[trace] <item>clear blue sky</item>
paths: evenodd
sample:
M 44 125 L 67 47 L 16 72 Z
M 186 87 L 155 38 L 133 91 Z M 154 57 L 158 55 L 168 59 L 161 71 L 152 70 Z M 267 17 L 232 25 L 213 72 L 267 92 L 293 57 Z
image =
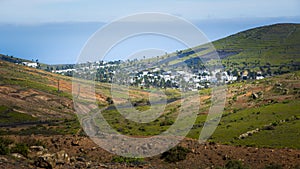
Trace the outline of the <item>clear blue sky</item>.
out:
M 181 17 L 191 22 L 204 32 L 210 40 L 218 39 L 243 30 L 259 26 L 277 23 L 300 23 L 300 0 L 191 0 L 169 0 L 159 1 L 157 0 L 144 2 L 139 0 L 126 1 L 120 0 L 101 1 L 97 0 L 26 0 L 0 0 L 0 53 L 6 54 L 29 59 L 38 59 L 42 62 L 49 63 L 74 63 L 82 47 L 91 35 L 105 24 L 122 17 L 136 13 L 145 12 L 162 12 Z M 170 45 L 172 47 L 164 47 L 169 51 L 173 51 L 180 46 Z M 122 56 L 122 53 L 117 54 Z

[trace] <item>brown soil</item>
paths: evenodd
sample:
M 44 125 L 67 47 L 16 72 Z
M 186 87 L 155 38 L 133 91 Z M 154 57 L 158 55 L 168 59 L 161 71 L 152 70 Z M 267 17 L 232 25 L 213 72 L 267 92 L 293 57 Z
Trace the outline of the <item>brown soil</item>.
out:
M 38 90 L 30 89 L 12 85 L 0 85 L 0 105 L 4 105 L 8 107 L 13 108 L 14 111 L 29 114 L 35 117 L 39 117 L 41 121 L 42 120 L 49 119 L 49 117 L 53 118 L 72 117 L 71 113 L 73 113 L 73 105 L 72 100 L 47 93 Z
M 273 149 L 249 147 L 236 147 L 232 146 L 207 143 L 201 144 L 196 140 L 190 139 L 186 139 L 181 142 L 180 145 L 187 148 L 192 151 L 187 156 L 186 160 L 181 161 L 174 163 L 169 163 L 165 161 L 158 156 L 144 159 L 144 163 L 136 165 L 132 164 L 127 164 L 113 163 L 112 159 L 114 155 L 101 148 L 93 142 L 88 137 L 64 136 L 53 136 L 49 137 L 41 136 L 35 136 L 35 139 L 42 140 L 50 152 L 54 153 L 62 150 L 66 151 L 70 158 L 75 158 L 82 157 L 85 162 L 92 168 L 163 168 L 186 168 L 190 169 L 199 168 L 214 168 L 218 166 L 223 166 L 230 160 L 239 160 L 246 166 L 256 169 L 264 168 L 266 165 L 273 164 L 281 165 L 284 168 L 291 168 L 300 165 L 300 150 L 286 149 Z M 24 160 L 22 161 L 8 157 L 9 156 L 0 156 L 0 168 L 35 168 L 31 160 Z M 57 168 L 75 168 L 71 163 L 61 166 L 57 166 Z M 14 140 L 19 141 L 26 139 L 26 137 L 15 136 L 11 136 Z M 72 145 L 73 141 L 79 141 L 77 146 Z M 9 159 L 6 161 L 1 160 L 2 157 Z

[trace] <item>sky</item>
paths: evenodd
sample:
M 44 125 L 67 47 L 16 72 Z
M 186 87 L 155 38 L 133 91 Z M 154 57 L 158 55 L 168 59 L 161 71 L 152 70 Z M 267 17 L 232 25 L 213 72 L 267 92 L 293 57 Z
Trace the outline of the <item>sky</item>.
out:
M 278 23 L 300 23 L 300 0 L 294 0 L 228 0 L 168 0 L 160 1 L 156 0 L 144 2 L 137 0 L 126 1 L 116 0 L 105 1 L 93 0 L 86 1 L 80 0 L 0 0 L 0 53 L 28 59 L 37 59 L 41 62 L 53 64 L 62 63 L 75 63 L 82 49 L 88 40 L 95 32 L 111 22 L 123 17 L 138 13 L 149 12 L 160 12 L 176 16 L 184 19 L 193 24 L 203 32 L 207 37 L 210 42 L 244 30 L 260 26 Z M 145 48 L 160 48 L 168 52 L 171 52 L 184 47 L 180 44 L 173 43 L 163 39 L 159 41 L 157 37 L 153 38 L 146 37 L 146 39 L 133 39 L 130 44 L 136 47 L 129 50 L 130 43 L 125 45 L 123 49 L 119 48 L 119 51 L 113 52 L 112 59 L 117 59 L 122 55 L 126 56 L 135 51 L 139 51 Z M 166 43 L 157 43 L 162 41 Z

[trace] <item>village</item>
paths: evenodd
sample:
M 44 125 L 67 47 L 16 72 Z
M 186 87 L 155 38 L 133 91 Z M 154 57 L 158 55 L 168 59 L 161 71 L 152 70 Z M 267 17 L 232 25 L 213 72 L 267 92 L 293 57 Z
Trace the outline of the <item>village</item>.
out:
M 69 76 L 73 75 L 84 78 L 84 79 L 93 80 L 106 83 L 116 83 L 124 85 L 128 85 L 147 89 L 148 88 L 169 88 L 178 89 L 184 91 L 193 91 L 200 90 L 205 88 L 209 88 L 212 84 L 221 83 L 225 84 L 230 83 L 237 81 L 252 79 L 263 79 L 264 77 L 261 72 L 256 72 L 254 77 L 249 75 L 248 71 L 236 72 L 226 71 L 219 69 L 211 71 L 204 69 L 194 69 L 190 71 L 186 70 L 186 71 L 181 70 L 171 69 L 166 70 L 162 67 L 140 68 L 142 67 L 133 69 L 128 67 L 124 68 L 124 62 L 120 61 L 112 61 L 108 62 L 102 61 L 92 62 L 80 64 L 72 68 L 57 70 L 52 70 L 53 73 L 56 73 Z

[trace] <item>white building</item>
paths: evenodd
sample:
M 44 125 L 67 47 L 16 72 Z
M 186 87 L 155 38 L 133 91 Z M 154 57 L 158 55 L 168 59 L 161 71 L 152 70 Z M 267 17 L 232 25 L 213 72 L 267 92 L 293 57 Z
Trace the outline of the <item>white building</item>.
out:
M 257 80 L 264 79 L 264 77 L 260 75 L 261 76 L 257 76 L 256 78 Z
M 38 64 L 34 62 L 35 63 L 31 62 L 22 62 L 23 65 L 30 67 L 36 68 L 38 65 Z
M 51 72 L 56 73 L 60 73 L 58 74 L 65 73 L 75 71 L 77 70 L 75 69 L 66 69 L 62 70 L 54 70 Z

